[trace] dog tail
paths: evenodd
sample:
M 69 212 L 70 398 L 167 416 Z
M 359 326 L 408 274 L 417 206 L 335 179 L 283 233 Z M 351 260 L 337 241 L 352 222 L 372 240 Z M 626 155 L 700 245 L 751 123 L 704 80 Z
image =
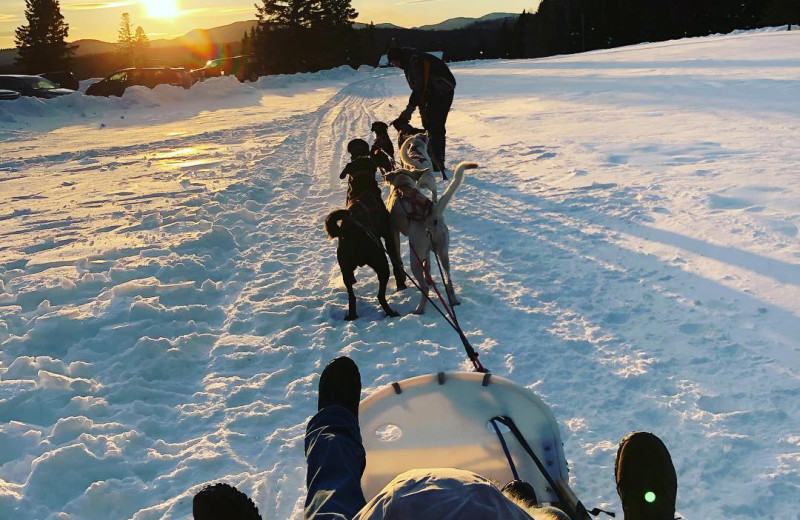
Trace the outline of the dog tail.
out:
M 401 162 L 404 166 L 408 167 L 409 165 L 413 167 L 413 169 L 422 172 L 431 168 L 422 168 L 423 164 L 415 158 L 410 155 L 410 149 L 413 143 L 411 139 L 407 139 L 403 144 L 400 149 Z M 427 153 L 423 150 L 420 152 L 427 157 Z M 428 159 L 428 164 L 430 164 L 430 160 Z
M 463 182 L 465 174 L 465 170 L 477 168 L 479 164 L 470 162 L 461 162 L 456 167 L 454 175 L 451 181 L 445 191 L 439 199 L 435 206 L 436 215 L 440 216 L 443 214 L 444 210 Z
M 341 226 L 340 222 L 347 217 L 349 213 L 348 210 L 341 209 L 332 212 L 327 217 L 324 224 L 325 230 L 329 238 L 339 238 L 346 235 L 345 231 Z

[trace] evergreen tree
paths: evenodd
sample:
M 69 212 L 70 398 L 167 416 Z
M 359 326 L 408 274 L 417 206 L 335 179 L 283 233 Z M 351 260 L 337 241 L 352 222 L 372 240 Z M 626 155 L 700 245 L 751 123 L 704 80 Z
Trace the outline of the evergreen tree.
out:
M 783 25 L 800 24 L 800 3 L 796 0 L 772 0 L 766 7 L 763 22 L 769 25 Z
M 127 64 L 133 66 L 135 65 L 134 48 L 134 35 L 131 24 L 129 13 L 122 13 L 121 18 L 120 27 L 118 31 L 118 52 L 124 56 Z
M 26 0 L 25 16 L 28 24 L 17 28 L 15 32 L 15 43 L 17 47 L 18 55 L 15 62 L 22 67 L 25 72 L 34 73 L 68 69 L 74 49 L 66 41 L 68 34 L 69 26 L 64 20 L 58 0 Z
M 352 7 L 351 0 L 321 0 L 320 4 L 321 10 L 321 18 L 324 25 L 335 27 L 343 27 L 352 28 L 352 24 L 358 16 L 358 12 Z
M 140 25 L 137 27 L 133 41 L 134 58 L 135 66 L 142 66 L 147 64 L 150 45 L 150 41 L 145 32 Z
M 274 28 L 291 28 L 293 29 L 310 27 L 319 15 L 319 0 L 263 0 L 263 6 L 256 5 L 257 9 L 257 17 L 260 25 L 268 26 Z
M 242 36 L 241 43 L 241 54 L 248 54 L 252 51 L 250 50 L 251 44 L 250 39 L 247 31 L 244 31 L 243 38 Z

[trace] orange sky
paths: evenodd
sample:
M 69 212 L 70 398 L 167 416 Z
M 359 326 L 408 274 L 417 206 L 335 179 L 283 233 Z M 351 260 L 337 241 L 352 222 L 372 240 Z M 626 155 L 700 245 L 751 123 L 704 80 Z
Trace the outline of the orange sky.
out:
M 254 0 L 117 0 L 101 1 L 79 0 L 60 0 L 62 12 L 70 26 L 69 41 L 87 38 L 116 42 L 119 22 L 122 13 L 129 12 L 134 26 L 141 25 L 151 39 L 178 37 L 196 28 L 209 28 L 255 18 Z M 477 17 L 493 12 L 520 12 L 537 4 L 539 0 L 353 0 L 352 4 L 359 12 L 359 21 L 389 22 L 406 27 L 435 23 L 458 16 Z M 24 23 L 25 0 L 0 0 L 0 48 L 14 47 L 14 29 Z

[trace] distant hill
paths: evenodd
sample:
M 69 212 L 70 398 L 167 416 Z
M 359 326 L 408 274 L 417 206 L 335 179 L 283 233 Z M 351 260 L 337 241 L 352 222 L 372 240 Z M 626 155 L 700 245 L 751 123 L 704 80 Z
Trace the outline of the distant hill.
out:
M 378 24 L 374 24 L 374 27 L 380 29 L 404 29 L 406 28 L 390 23 L 380 23 Z M 361 29 L 365 28 L 370 24 L 358 22 L 353 23 L 353 28 L 357 29 Z
M 462 29 L 476 24 L 487 25 L 501 25 L 504 20 L 511 18 L 517 18 L 520 14 L 506 13 L 492 13 L 479 18 L 459 17 L 446 20 L 442 22 L 435 24 L 417 27 L 414 29 L 433 31 L 442 31 Z
M 151 43 L 151 48 L 159 48 L 201 44 L 206 42 L 225 43 L 239 43 L 245 32 L 249 33 L 251 29 L 259 23 L 255 20 L 235 22 L 227 25 L 208 29 L 196 29 L 178 38 L 167 40 L 153 40 Z

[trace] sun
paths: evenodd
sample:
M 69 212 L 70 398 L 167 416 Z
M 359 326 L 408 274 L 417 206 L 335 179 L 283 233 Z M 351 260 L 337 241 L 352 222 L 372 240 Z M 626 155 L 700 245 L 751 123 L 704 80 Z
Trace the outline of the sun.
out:
M 149 18 L 175 18 L 181 13 L 176 0 L 140 0 L 140 4 L 144 7 Z

